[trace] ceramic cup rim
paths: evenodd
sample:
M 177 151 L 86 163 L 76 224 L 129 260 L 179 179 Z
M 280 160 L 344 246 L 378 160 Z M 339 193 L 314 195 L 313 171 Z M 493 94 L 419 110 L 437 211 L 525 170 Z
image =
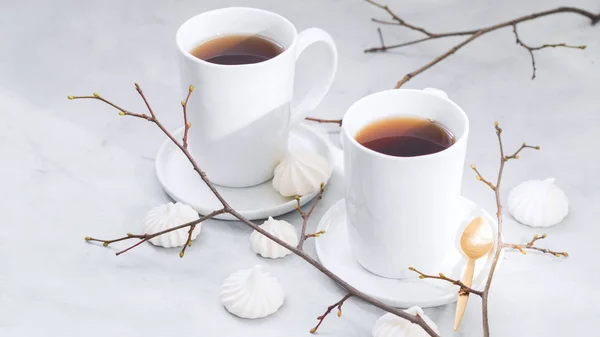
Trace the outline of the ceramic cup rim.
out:
M 199 13 L 189 18 L 180 25 L 175 35 L 177 47 L 180 53 L 189 60 L 205 66 L 217 68 L 244 68 L 259 67 L 271 64 L 285 55 L 291 53 L 295 46 L 298 38 L 298 33 L 296 27 L 291 21 L 279 14 L 267 10 L 251 7 L 233 6 L 215 9 Z M 193 24 L 194 21 L 201 20 L 206 17 L 221 14 L 235 14 L 235 12 L 243 12 L 246 14 L 257 14 L 270 16 L 275 18 L 280 21 L 282 25 L 288 26 L 293 35 L 288 47 L 284 48 L 282 52 L 276 56 L 267 60 L 258 63 L 242 64 L 229 65 L 212 63 L 193 56 L 187 49 L 183 48 L 183 31 Z M 219 32 L 215 32 L 212 38 L 219 36 Z
M 431 99 L 442 100 L 448 104 L 457 112 L 456 117 L 461 119 L 463 131 L 461 135 L 452 134 L 458 139 L 455 143 L 441 151 L 429 154 L 410 157 L 401 157 L 384 154 L 370 149 L 359 143 L 342 122 L 342 131 L 349 140 L 352 146 L 372 156 L 397 162 L 433 160 L 452 152 L 461 148 L 462 143 L 467 142 L 467 137 L 469 133 L 469 119 L 463 109 L 450 99 L 441 96 L 424 90 L 416 89 L 389 89 L 367 95 L 356 101 L 348 108 L 343 119 L 344 121 L 351 120 L 358 114 L 362 114 L 369 113 L 358 107 L 366 100 L 388 95 L 394 95 L 395 99 L 399 99 L 406 94 L 428 95 Z M 361 129 L 373 121 L 359 123 Z M 392 116 L 406 116 L 406 114 L 395 114 Z

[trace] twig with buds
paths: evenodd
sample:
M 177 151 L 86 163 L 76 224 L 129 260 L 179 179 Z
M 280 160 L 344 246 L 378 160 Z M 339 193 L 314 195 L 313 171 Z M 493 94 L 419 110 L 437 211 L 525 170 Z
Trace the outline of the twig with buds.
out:
M 334 308 L 338 308 L 337 316 L 340 317 L 342 316 L 342 306 L 345 302 L 347 300 L 353 295 L 349 293 L 342 298 L 342 299 L 328 307 L 324 314 L 320 316 L 317 317 L 318 322 L 317 325 L 310 330 L 310 333 L 316 333 L 318 329 L 324 320 L 331 312 Z
M 522 254 L 526 255 L 526 250 L 530 250 L 537 251 L 542 253 L 554 255 L 556 257 L 567 257 L 570 255 L 566 252 L 559 252 L 551 250 L 546 248 L 542 248 L 534 246 L 536 241 L 544 239 L 547 237 L 545 233 L 541 235 L 535 234 L 532 240 L 524 244 L 517 244 L 503 243 L 504 248 L 509 248 L 519 250 Z
M 231 215 L 242 223 L 271 240 L 289 250 L 323 273 L 343 288 L 348 293 L 347 297 L 356 297 L 379 308 L 420 326 L 428 334 L 433 337 L 440 337 L 427 323 L 420 315 L 413 315 L 384 303 L 365 294 L 352 286 L 318 262 L 302 249 L 289 244 L 263 229 L 233 209 L 217 190 L 206 174 L 199 166 L 183 142 L 179 142 L 160 122 L 152 111 L 149 115 L 130 112 L 105 99 L 97 94 L 90 96 L 68 96 L 69 100 L 80 99 L 95 99 L 107 104 L 119 110 L 119 116 L 130 116 L 144 119 L 153 123 L 178 147 L 190 162 L 195 170 L 222 205 L 222 209 L 217 210 L 197 220 L 156 233 L 151 234 L 133 235 L 129 234 L 125 237 L 112 240 L 103 240 L 86 237 L 86 241 L 102 242 L 105 247 L 112 243 L 132 239 L 140 239 L 136 244 L 118 253 L 118 255 L 128 251 L 157 236 L 179 229 L 196 225 L 200 222 L 220 214 L 226 213 Z M 304 215 L 307 220 L 315 206 L 322 196 L 324 188 L 322 187 L 317 199 L 309 211 Z M 304 228 L 303 237 L 318 237 L 322 232 L 306 235 Z M 147 102 L 140 87 L 136 83 L 136 89 L 143 99 Z M 347 298 L 334 305 L 341 311 L 341 307 Z M 185 250 L 185 246 L 179 255 L 183 257 Z M 191 86 L 189 92 L 194 91 Z M 314 328 L 315 332 L 318 325 Z
M 419 279 L 437 279 L 449 282 L 460 287 L 459 293 L 471 293 L 480 296 L 482 295 L 482 292 L 467 286 L 462 281 L 453 279 L 446 277 L 442 272 L 437 275 L 429 275 L 422 272 L 418 270 L 413 267 L 409 267 L 409 270 L 413 271 L 419 274 Z
M 384 45 L 381 34 L 379 34 L 380 38 L 381 46 L 366 49 L 364 52 L 385 52 L 391 49 L 399 48 L 427 41 L 443 38 L 463 36 L 467 36 L 467 39 L 456 45 L 444 53 L 418 69 L 405 75 L 396 85 L 395 88 L 399 88 L 414 77 L 427 70 L 455 53 L 460 49 L 478 38 L 488 33 L 507 27 L 513 27 L 513 31 L 519 45 L 528 50 L 531 56 L 533 69 L 533 74 L 532 79 L 535 79 L 536 67 L 533 51 L 549 48 L 563 47 L 568 48 L 585 49 L 585 45 L 575 46 L 569 45 L 565 43 L 551 44 L 547 44 L 537 47 L 531 47 L 522 42 L 517 33 L 516 26 L 521 23 L 539 18 L 561 13 L 571 13 L 580 15 L 586 17 L 591 20 L 591 24 L 594 25 L 600 20 L 600 14 L 595 14 L 579 8 L 571 7 L 560 7 L 553 9 L 534 13 L 496 24 L 477 29 L 444 33 L 434 33 L 421 27 L 411 24 L 402 19 L 396 14 L 386 5 L 381 4 L 373 0 L 364 0 L 373 5 L 387 12 L 391 17 L 392 21 L 384 21 L 376 19 L 371 19 L 375 22 L 390 25 L 402 26 L 421 33 L 427 37 L 393 45 Z
M 483 335 L 486 337 L 490 336 L 488 313 L 488 301 L 491 284 L 502 249 L 507 248 L 511 248 L 519 250 L 525 255 L 525 249 L 534 250 L 559 256 L 568 256 L 567 252 L 555 252 L 551 250 L 537 247 L 534 246 L 535 242 L 546 237 L 546 235 L 536 236 L 530 241 L 524 245 L 510 244 L 504 243 L 502 238 L 503 234 L 503 225 L 502 208 L 500 196 L 500 187 L 504 169 L 506 162 L 512 159 L 519 159 L 518 154 L 525 149 L 532 149 L 539 150 L 540 146 L 531 146 L 524 143 L 511 155 L 505 155 L 505 151 L 503 145 L 501 136 L 503 131 L 497 121 L 494 126 L 498 138 L 500 157 L 500 166 L 495 184 L 484 178 L 474 165 L 470 166 L 476 175 L 476 179 L 482 182 L 486 185 L 494 192 L 497 210 L 496 214 L 498 226 L 496 247 L 489 274 L 488 274 L 484 288 L 481 292 L 467 287 L 460 281 L 448 278 L 440 272 L 439 276 L 425 274 L 411 267 L 410 270 L 414 271 L 420 274 L 420 278 L 425 278 L 438 279 L 452 283 L 461 287 L 461 294 L 472 293 L 478 295 L 482 298 L 483 326 Z
M 508 27 L 512 27 L 516 39 L 516 43 L 524 48 L 529 52 L 531 59 L 533 71 L 532 79 L 536 78 L 536 64 L 534 55 L 534 51 L 550 48 L 570 48 L 583 50 L 587 47 L 584 45 L 569 45 L 565 43 L 550 44 L 546 44 L 536 47 L 532 47 L 524 43 L 517 33 L 517 25 L 521 23 L 556 14 L 567 13 L 576 14 L 588 18 L 593 26 L 600 22 L 600 13 L 596 14 L 583 9 L 572 7 L 560 7 L 553 9 L 534 13 L 496 24 L 476 29 L 443 33 L 434 33 L 422 27 L 409 23 L 401 18 L 386 5 L 377 2 L 373 0 L 364 0 L 368 3 L 383 10 L 391 17 L 391 21 L 382 20 L 373 18 L 370 20 L 380 24 L 398 26 L 404 27 L 423 34 L 425 37 L 397 44 L 389 45 L 385 44 L 381 29 L 378 26 L 377 30 L 380 46 L 365 49 L 364 53 L 386 52 L 392 49 L 405 47 L 428 41 L 446 38 L 457 37 L 467 37 L 464 41 L 456 45 L 447 51 L 423 66 L 405 75 L 401 80 L 396 83 L 395 88 L 399 88 L 416 76 L 424 72 L 455 53 L 462 48 L 476 39 L 486 34 L 496 30 Z M 333 123 L 342 126 L 342 119 L 323 119 L 307 117 L 306 120 L 322 123 Z
M 324 230 L 311 234 L 306 234 L 307 224 L 310 217 L 313 211 L 318 203 L 322 198 L 324 191 L 325 184 L 321 183 L 318 194 L 315 198 L 315 200 L 310 208 L 307 212 L 302 211 L 300 204 L 300 196 L 295 197 L 297 204 L 295 207 L 298 211 L 302 218 L 302 222 L 301 231 L 297 248 L 302 250 L 304 241 L 309 238 L 314 238 L 318 237 L 322 234 L 326 234 Z

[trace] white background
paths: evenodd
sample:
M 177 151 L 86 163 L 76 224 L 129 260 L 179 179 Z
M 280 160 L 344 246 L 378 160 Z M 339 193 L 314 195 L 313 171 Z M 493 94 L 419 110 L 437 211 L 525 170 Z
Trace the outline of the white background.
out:
M 253 6 L 275 11 L 289 18 L 301 30 L 315 25 L 328 31 L 336 41 L 340 56 L 338 73 L 330 93 L 313 115 L 325 118 L 340 118 L 351 103 L 367 94 L 393 87 L 395 82 L 459 42 L 460 38 L 424 43 L 385 54 L 364 54 L 361 50 L 379 44 L 373 17 L 388 19 L 386 13 L 360 0 L 250 1 L 163 1 L 155 0 L 31 1 L 3 0 L 0 5 L 0 336 L 305 336 L 327 306 L 339 299 L 344 293 L 327 278 L 295 256 L 276 261 L 264 261 L 251 252 L 248 240 L 250 231 L 239 223 L 212 221 L 205 224 L 201 236 L 181 260 L 177 249 L 167 250 L 144 245 L 116 259 L 113 253 L 124 244 L 108 248 L 84 243 L 84 236 L 111 238 L 140 230 L 140 220 L 151 207 L 169 201 L 154 176 L 153 159 L 163 137 L 152 125 L 139 120 L 118 117 L 116 111 L 95 101 L 69 102 L 65 96 L 97 92 L 136 112 L 144 108 L 132 85 L 139 82 L 167 127 L 173 130 L 182 124 L 174 35 L 179 23 L 201 11 L 231 5 Z M 600 316 L 598 282 L 600 272 L 597 255 L 600 195 L 598 146 L 600 123 L 600 26 L 591 29 L 588 19 L 572 14 L 562 14 L 519 25 L 522 38 L 531 45 L 562 42 L 588 45 L 588 50 L 552 49 L 537 52 L 538 78 L 531 82 L 531 64 L 527 51 L 516 45 L 510 28 L 486 35 L 407 84 L 407 88 L 437 87 L 446 91 L 468 114 L 472 124 L 466 163 L 475 163 L 486 177 L 495 177 L 499 156 L 492 122 L 498 119 L 504 128 L 507 149 L 515 148 L 524 140 L 542 147 L 540 152 L 526 152 L 506 166 L 503 195 L 522 180 L 554 177 L 571 200 L 571 213 L 563 223 L 545 231 L 550 237 L 539 244 L 570 252 L 569 260 L 531 254 L 508 253 L 495 278 L 490 299 L 490 320 L 494 336 L 570 336 L 593 334 Z M 436 32 L 475 28 L 568 3 L 556 0 L 530 1 L 388 1 L 403 18 Z M 229 315 L 219 303 L 220 284 L 230 272 L 265 263 L 286 289 L 286 303 L 278 313 L 264 320 L 244 321 Z M 344 305 L 343 317 L 329 316 L 319 331 L 321 336 L 367 337 L 380 311 L 354 299 Z M 460 333 L 451 332 L 454 305 L 425 310 L 447 336 L 481 336 L 480 299 L 471 298 Z M 491 192 L 465 169 L 464 194 L 491 212 L 496 210 Z M 326 209 L 341 197 L 342 178 L 336 173 L 309 226 L 313 227 Z M 504 228 L 507 241 L 524 242 L 537 232 L 507 217 Z M 397 27 L 383 26 L 387 43 L 396 43 L 419 37 L 418 33 Z M 567 4 L 600 12 L 598 1 L 576 0 Z M 309 71 L 310 55 L 300 65 L 299 72 Z M 292 213 L 284 218 L 299 226 L 299 215 Z M 314 255 L 312 241 L 306 247 Z

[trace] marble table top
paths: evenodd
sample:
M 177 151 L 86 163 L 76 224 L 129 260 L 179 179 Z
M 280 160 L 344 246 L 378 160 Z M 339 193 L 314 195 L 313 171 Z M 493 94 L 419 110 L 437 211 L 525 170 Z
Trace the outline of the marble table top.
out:
M 181 120 L 174 34 L 179 24 L 200 11 L 232 5 L 252 6 L 279 12 L 302 29 L 314 26 L 327 30 L 336 40 L 340 56 L 338 73 L 330 93 L 313 116 L 338 119 L 354 101 L 369 93 L 391 88 L 400 78 L 450 48 L 458 39 L 424 43 L 385 54 L 365 54 L 361 50 L 379 44 L 373 17 L 388 19 L 386 14 L 360 0 L 309 0 L 299 1 L 247 0 L 164 1 L 156 0 L 38 1 L 2 1 L 0 7 L 0 210 L 0 336 L 309 336 L 309 330 L 326 307 L 344 295 L 341 289 L 298 257 L 266 262 L 251 252 L 248 241 L 250 230 L 237 222 L 208 221 L 197 241 L 180 260 L 177 249 L 159 249 L 147 244 L 116 258 L 115 249 L 84 243 L 84 236 L 111 238 L 130 232 L 139 232 L 141 218 L 153 206 L 170 201 L 155 178 L 154 157 L 164 137 L 148 123 L 116 116 L 116 112 L 96 102 L 69 102 L 66 95 L 98 92 L 136 111 L 144 108 L 132 85 L 139 82 L 169 130 L 180 126 Z M 521 25 L 521 37 L 531 44 L 564 42 L 588 45 L 587 50 L 553 49 L 536 52 L 538 75 L 532 82 L 529 54 L 517 45 L 510 29 L 499 30 L 480 39 L 407 84 L 406 88 L 436 87 L 445 90 L 468 114 L 472 124 L 466 163 L 475 163 L 484 175 L 495 176 L 499 157 L 492 123 L 497 120 L 504 126 L 507 148 L 516 147 L 524 140 L 541 146 L 543 151 L 526 153 L 506 167 L 503 194 L 523 180 L 553 177 L 571 200 L 570 214 L 561 224 L 545 231 L 549 237 L 540 244 L 570 253 L 570 259 L 560 259 L 534 254 L 507 253 L 494 281 L 490 301 L 490 317 L 493 336 L 544 336 L 589 335 L 600 316 L 599 266 L 597 250 L 600 191 L 600 157 L 597 147 L 600 125 L 600 27 L 590 28 L 588 20 L 573 14 L 561 14 Z M 470 29 L 565 4 L 600 11 L 595 0 L 559 1 L 483 1 L 453 0 L 387 1 L 404 18 L 437 32 Z M 228 314 L 218 301 L 222 281 L 230 272 L 260 263 L 266 265 L 286 289 L 286 302 L 277 315 L 249 322 Z M 343 317 L 328 317 L 318 333 L 323 336 L 370 337 L 373 324 L 383 312 L 357 300 L 345 304 Z M 459 333 L 452 332 L 454 304 L 425 311 L 439 325 L 443 336 L 481 336 L 480 299 L 472 298 Z M 496 211 L 492 194 L 465 169 L 464 194 L 491 212 Z M 327 208 L 341 198 L 342 177 L 336 172 L 309 225 L 314 227 Z M 524 242 L 537 231 L 505 218 L 506 241 Z M 391 26 L 381 27 L 388 43 L 416 38 L 418 33 Z M 301 218 L 292 212 L 283 218 L 298 226 Z M 314 255 L 314 242 L 307 242 L 307 250 Z M 299 71 L 308 70 L 308 62 L 299 63 Z

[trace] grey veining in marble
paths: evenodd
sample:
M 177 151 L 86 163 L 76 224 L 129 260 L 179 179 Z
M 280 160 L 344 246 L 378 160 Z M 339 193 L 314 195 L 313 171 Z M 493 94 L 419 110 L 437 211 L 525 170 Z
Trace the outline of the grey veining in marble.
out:
M 68 102 L 66 95 L 98 92 L 133 110 L 144 109 L 132 85 L 139 82 L 169 130 L 181 126 L 174 34 L 179 24 L 195 13 L 222 6 L 243 5 L 273 10 L 289 18 L 300 29 L 317 26 L 331 33 L 339 48 L 339 70 L 330 93 L 313 115 L 325 118 L 340 118 L 351 103 L 369 93 L 390 88 L 406 73 L 412 71 L 457 43 L 457 38 L 426 43 L 384 54 L 364 54 L 361 50 L 379 43 L 372 17 L 388 18 L 383 12 L 359 0 L 231 0 L 29 1 L 3 0 L 0 9 L 0 337 L 49 336 L 306 336 L 324 309 L 343 295 L 342 290 L 296 256 L 269 262 L 251 254 L 248 229 L 237 222 L 209 221 L 183 260 L 178 257 L 176 249 L 158 249 L 147 244 L 117 258 L 113 255 L 119 245 L 108 248 L 84 243 L 86 235 L 108 238 L 139 230 L 142 217 L 152 206 L 169 201 L 154 176 L 154 156 L 164 137 L 148 123 L 118 116 L 115 111 L 94 101 Z M 564 222 L 545 231 L 550 237 L 540 244 L 570 252 L 569 260 L 510 252 L 496 275 L 490 300 L 490 318 L 494 336 L 560 336 L 595 335 L 600 314 L 599 267 L 597 248 L 600 231 L 600 154 L 596 146 L 600 141 L 600 27 L 590 28 L 588 19 L 565 13 L 521 25 L 521 37 L 530 44 L 565 42 L 588 45 L 587 50 L 553 49 L 537 52 L 538 77 L 532 82 L 529 54 L 515 44 L 510 29 L 499 30 L 480 39 L 407 84 L 406 88 L 436 87 L 445 90 L 468 114 L 472 123 L 467 160 L 491 178 L 497 170 L 498 156 L 493 120 L 503 123 L 507 148 L 518 146 L 524 140 L 541 146 L 543 151 L 522 153 L 521 159 L 507 164 L 503 193 L 525 179 L 554 177 L 571 200 L 571 212 Z M 600 11 L 597 0 L 498 1 L 448 0 L 387 1 L 406 19 L 437 32 L 474 28 L 563 4 Z M 218 302 L 222 280 L 231 272 L 259 263 L 266 264 L 286 289 L 286 302 L 276 316 L 248 322 L 229 315 Z M 367 337 L 380 311 L 357 300 L 346 303 L 343 317 L 329 317 L 319 331 L 322 336 Z M 481 336 L 480 300 L 472 297 L 459 334 L 451 331 L 454 305 L 425 310 L 441 327 L 443 336 Z M 464 193 L 490 211 L 495 211 L 492 193 L 465 171 Z M 317 207 L 310 226 L 341 196 L 342 176 L 335 174 L 323 202 Z M 506 217 L 506 240 L 522 242 L 536 232 Z M 418 33 L 386 25 L 382 29 L 389 44 L 415 38 Z M 282 217 L 298 226 L 301 219 L 294 212 Z M 308 72 L 310 55 L 298 67 Z M 307 242 L 307 250 L 314 255 L 314 243 Z M 300 85 L 308 78 L 299 76 Z

